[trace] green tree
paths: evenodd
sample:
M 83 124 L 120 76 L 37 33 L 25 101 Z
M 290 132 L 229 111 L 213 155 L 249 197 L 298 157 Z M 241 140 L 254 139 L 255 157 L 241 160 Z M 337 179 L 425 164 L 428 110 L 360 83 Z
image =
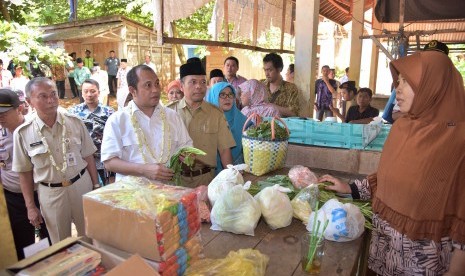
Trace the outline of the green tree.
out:
M 68 56 L 63 49 L 53 49 L 47 46 L 44 46 L 41 40 L 40 35 L 41 35 L 40 31 L 30 27 L 24 26 L 14 22 L 0 21 L 0 51 L 5 51 L 15 64 L 21 64 L 28 74 L 28 68 L 27 63 L 32 63 L 33 67 L 37 66 L 36 59 L 42 62 L 52 64 L 56 63 L 63 64 L 68 60 Z M 31 62 L 30 57 L 35 57 Z

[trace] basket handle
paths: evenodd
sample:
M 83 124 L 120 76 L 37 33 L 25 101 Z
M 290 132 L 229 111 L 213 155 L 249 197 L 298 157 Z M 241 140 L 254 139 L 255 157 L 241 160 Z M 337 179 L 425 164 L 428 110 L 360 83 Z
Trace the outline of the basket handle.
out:
M 244 132 L 246 127 L 248 124 L 248 123 L 251 119 L 255 119 L 255 124 L 258 125 L 260 124 L 262 120 L 260 116 L 256 113 L 253 113 L 250 115 L 249 116 L 245 122 L 243 126 L 243 128 L 242 132 Z
M 271 139 L 274 140 L 275 140 L 275 123 L 274 125 L 275 120 L 277 120 L 281 122 L 285 128 L 288 135 L 289 135 L 289 130 L 286 124 L 280 117 L 274 116 L 271 121 L 271 131 L 272 135 Z

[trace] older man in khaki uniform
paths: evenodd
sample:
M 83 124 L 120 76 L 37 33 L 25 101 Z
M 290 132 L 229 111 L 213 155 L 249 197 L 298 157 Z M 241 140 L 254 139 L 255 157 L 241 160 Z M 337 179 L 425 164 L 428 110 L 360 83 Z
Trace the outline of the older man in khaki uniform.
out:
M 179 101 L 173 103 L 168 106 L 178 112 L 187 128 L 190 136 L 192 138 L 194 147 L 198 148 L 206 152 L 207 156 L 197 156 L 193 169 L 186 168 L 182 174 L 182 179 L 187 186 L 192 187 L 196 187 L 200 185 L 208 185 L 214 177 L 214 173 L 216 165 L 217 151 L 225 168 L 227 164 L 232 164 L 232 157 L 230 148 L 236 145 L 223 113 L 220 109 L 204 101 L 205 94 L 207 89 L 206 74 L 200 62 L 192 62 L 182 65 L 180 69 L 181 83 L 185 97 Z
M 26 85 L 26 93 L 28 102 L 36 111 L 31 120 L 17 128 L 14 133 L 14 154 L 12 170 L 19 173 L 21 189 L 23 193 L 30 223 L 36 227 L 45 219 L 52 243 L 57 242 L 71 236 L 71 223 L 74 222 L 79 236 L 85 236 L 84 218 L 82 204 L 82 195 L 92 190 L 93 185 L 98 184 L 98 180 L 95 162 L 93 155 L 96 149 L 83 123 L 78 117 L 65 113 L 58 112 L 58 100 L 57 89 L 54 82 L 46 78 L 35 78 Z M 33 191 L 34 183 L 39 183 L 38 193 L 42 214 L 34 203 Z

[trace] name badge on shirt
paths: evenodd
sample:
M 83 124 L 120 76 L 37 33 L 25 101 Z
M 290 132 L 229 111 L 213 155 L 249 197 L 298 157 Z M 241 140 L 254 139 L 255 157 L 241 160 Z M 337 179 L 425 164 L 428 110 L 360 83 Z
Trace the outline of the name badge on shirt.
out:
M 42 141 L 38 141 L 38 142 L 31 143 L 30 146 L 30 147 L 34 147 L 42 144 L 44 143 Z
M 67 166 L 69 167 L 78 165 L 77 164 L 75 154 L 72 152 L 68 153 L 66 153 L 66 158 Z

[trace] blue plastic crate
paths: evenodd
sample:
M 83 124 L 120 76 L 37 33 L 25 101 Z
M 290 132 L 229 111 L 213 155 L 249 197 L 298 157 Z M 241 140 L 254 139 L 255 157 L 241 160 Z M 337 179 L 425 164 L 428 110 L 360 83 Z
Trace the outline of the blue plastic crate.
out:
M 310 119 L 292 118 L 283 118 L 291 132 L 289 142 L 294 143 L 310 145 L 340 148 L 381 151 L 383 147 L 390 130 L 390 125 L 383 125 L 381 132 L 378 135 L 368 146 L 363 147 L 363 140 L 362 135 L 363 125 L 342 123 L 322 122 L 318 122 Z

